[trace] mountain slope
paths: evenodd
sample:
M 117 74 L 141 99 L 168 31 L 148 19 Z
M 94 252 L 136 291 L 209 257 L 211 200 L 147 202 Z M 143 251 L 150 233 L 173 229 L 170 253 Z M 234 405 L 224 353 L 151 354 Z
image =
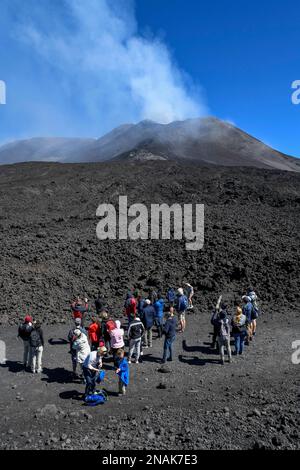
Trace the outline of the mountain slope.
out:
M 283 154 L 271 148 L 255 138 L 232 125 L 218 119 L 209 117 L 204 119 L 196 119 L 174 122 L 164 125 L 149 121 L 143 121 L 135 125 L 131 124 L 126 124 L 115 129 L 99 139 L 85 139 L 39 138 L 14 142 L 0 147 L 0 163 L 12 163 L 30 160 L 73 162 L 99 162 L 114 159 L 126 160 L 161 159 L 169 160 L 188 159 L 202 164 L 230 166 L 248 166 L 262 168 L 270 168 L 293 171 L 300 171 L 300 160 Z

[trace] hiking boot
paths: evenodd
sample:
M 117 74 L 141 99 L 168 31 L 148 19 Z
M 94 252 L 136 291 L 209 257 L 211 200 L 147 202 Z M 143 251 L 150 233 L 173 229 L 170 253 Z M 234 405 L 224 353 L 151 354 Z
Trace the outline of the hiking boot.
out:
M 224 365 L 225 364 L 225 360 L 223 359 L 221 359 L 221 365 Z

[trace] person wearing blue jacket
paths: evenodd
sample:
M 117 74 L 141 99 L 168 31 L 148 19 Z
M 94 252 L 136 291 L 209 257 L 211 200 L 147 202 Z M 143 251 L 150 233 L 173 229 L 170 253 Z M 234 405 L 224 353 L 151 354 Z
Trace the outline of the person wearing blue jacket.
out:
M 242 312 L 246 317 L 247 331 L 248 333 L 246 341 L 246 344 L 249 345 L 249 340 L 252 340 L 253 336 L 252 325 L 252 312 L 253 306 L 250 297 L 246 296 L 242 297 L 243 304 L 242 308 Z
M 176 303 L 175 307 L 177 311 L 179 316 L 180 328 L 180 333 L 184 333 L 186 326 L 186 318 L 185 318 L 187 307 L 188 309 L 188 300 L 186 296 L 185 296 L 182 288 L 179 288 L 177 292 L 177 296 Z
M 145 306 L 142 312 L 141 319 L 144 325 L 145 329 L 144 340 L 145 344 L 145 348 L 152 347 L 152 331 L 154 323 L 155 317 L 155 310 L 149 299 L 145 299 Z
M 162 363 L 166 363 L 166 361 L 171 361 L 173 360 L 172 353 L 172 346 L 176 338 L 176 329 L 177 323 L 176 318 L 174 314 L 172 306 L 168 315 L 168 318 L 163 328 L 163 333 L 165 336 L 164 347 L 163 358 Z
M 166 295 L 167 300 L 169 304 L 169 308 L 174 307 L 174 305 L 176 298 L 176 293 L 174 289 L 170 287 Z
M 121 395 L 125 395 L 126 393 L 127 388 L 129 384 L 129 375 L 130 377 L 129 369 L 129 365 L 127 360 L 124 356 L 125 354 L 124 350 L 120 349 L 119 351 L 118 349 L 116 356 L 117 356 L 118 366 L 116 373 L 119 377 L 119 396 Z
M 158 298 L 153 305 L 155 310 L 155 323 L 158 329 L 158 338 L 161 338 L 162 336 L 163 321 L 164 313 L 164 301 L 161 295 L 160 294 Z

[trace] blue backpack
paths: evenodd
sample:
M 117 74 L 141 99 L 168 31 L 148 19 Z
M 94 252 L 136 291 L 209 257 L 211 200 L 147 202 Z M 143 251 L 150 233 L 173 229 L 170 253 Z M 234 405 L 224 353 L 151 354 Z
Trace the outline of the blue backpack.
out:
M 188 306 L 189 306 L 187 297 L 184 295 L 182 295 L 179 300 L 179 311 L 182 312 L 186 310 L 187 310 Z
M 104 404 L 108 399 L 106 392 L 103 390 L 91 394 L 87 395 L 86 395 L 84 399 L 85 405 L 90 406 L 96 406 L 102 404 Z

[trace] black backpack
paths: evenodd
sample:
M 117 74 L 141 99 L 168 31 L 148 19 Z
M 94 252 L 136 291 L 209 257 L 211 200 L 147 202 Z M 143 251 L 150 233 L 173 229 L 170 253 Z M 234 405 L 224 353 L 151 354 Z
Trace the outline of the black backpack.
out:
M 28 340 L 30 336 L 32 330 L 32 326 L 26 323 L 19 325 L 19 336 L 23 339 Z
M 142 323 L 136 323 L 131 326 L 130 331 L 131 338 L 136 339 L 141 337 L 143 333 L 144 329 Z
M 31 347 L 36 348 L 42 345 L 41 340 L 41 338 L 39 332 L 37 330 L 33 330 L 30 336 L 30 345 Z

